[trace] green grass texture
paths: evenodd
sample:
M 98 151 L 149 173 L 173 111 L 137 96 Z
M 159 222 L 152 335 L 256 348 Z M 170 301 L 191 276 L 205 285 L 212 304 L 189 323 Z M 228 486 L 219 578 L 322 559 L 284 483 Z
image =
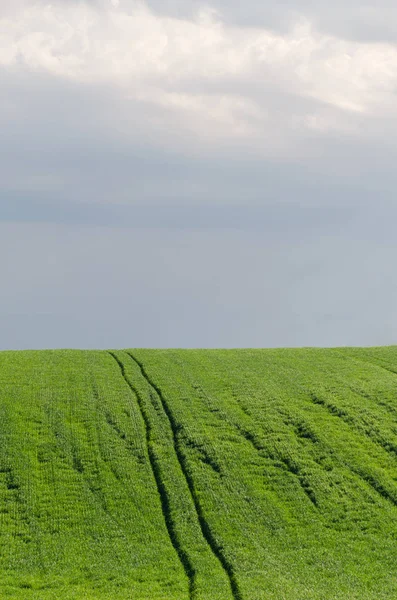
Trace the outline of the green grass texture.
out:
M 245 350 L 194 350 L 34 351 L 0 352 L 0 600 L 377 600 L 397 598 L 397 347 L 369 348 Z

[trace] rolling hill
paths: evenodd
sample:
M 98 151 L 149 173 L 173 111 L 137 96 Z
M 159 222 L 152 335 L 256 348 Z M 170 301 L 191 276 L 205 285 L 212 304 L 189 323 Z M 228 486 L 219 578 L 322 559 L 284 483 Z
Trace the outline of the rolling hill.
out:
M 0 599 L 22 600 L 249 600 L 389 599 L 397 596 L 397 347 L 378 348 L 237 350 L 34 351 L 0 353 Z

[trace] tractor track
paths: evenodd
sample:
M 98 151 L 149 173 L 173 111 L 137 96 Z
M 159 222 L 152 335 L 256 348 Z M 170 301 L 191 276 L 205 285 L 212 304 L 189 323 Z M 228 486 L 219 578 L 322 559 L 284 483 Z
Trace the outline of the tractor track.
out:
M 208 522 L 206 519 L 195 489 L 193 479 L 187 467 L 185 455 L 184 455 L 179 442 L 178 433 L 179 427 L 168 403 L 160 388 L 156 385 L 147 372 L 144 366 L 132 353 L 128 352 L 129 356 L 139 368 L 142 375 L 150 387 L 160 400 L 161 404 L 169 422 L 172 431 L 174 448 L 180 467 L 188 486 L 195 509 L 202 534 L 213 554 L 219 562 L 228 578 L 232 595 L 235 600 L 243 600 L 233 568 L 216 540 Z
M 169 537 L 181 563 L 189 582 L 189 599 L 194 600 L 196 595 L 195 592 L 196 587 L 195 582 L 195 576 L 196 572 L 189 556 L 180 544 L 173 519 L 171 515 L 170 502 L 170 498 L 163 480 L 161 469 L 158 459 L 153 450 L 151 442 L 152 438 L 151 434 L 152 426 L 145 410 L 143 401 L 139 392 L 131 382 L 126 373 L 124 364 L 115 353 L 109 352 L 110 356 L 115 360 L 119 367 L 123 378 L 133 394 L 136 396 L 138 405 L 140 410 L 145 427 L 147 449 L 152 472 L 155 480 L 159 496 L 160 496 L 162 510 L 165 523 Z

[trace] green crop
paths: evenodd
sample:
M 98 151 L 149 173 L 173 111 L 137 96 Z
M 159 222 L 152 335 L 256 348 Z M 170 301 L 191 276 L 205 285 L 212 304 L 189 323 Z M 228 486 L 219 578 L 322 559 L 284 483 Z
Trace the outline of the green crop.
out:
M 0 352 L 0 599 L 33 600 L 265 600 L 388 599 L 397 597 L 397 347 L 364 349 L 240 350 L 159 350 Z

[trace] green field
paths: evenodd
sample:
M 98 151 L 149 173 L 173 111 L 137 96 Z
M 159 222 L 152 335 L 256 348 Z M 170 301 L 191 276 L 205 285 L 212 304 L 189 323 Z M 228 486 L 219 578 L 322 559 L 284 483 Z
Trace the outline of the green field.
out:
M 0 599 L 37 600 L 256 600 L 397 599 L 397 347 L 363 349 L 235 350 L 30 351 L 0 353 Z

